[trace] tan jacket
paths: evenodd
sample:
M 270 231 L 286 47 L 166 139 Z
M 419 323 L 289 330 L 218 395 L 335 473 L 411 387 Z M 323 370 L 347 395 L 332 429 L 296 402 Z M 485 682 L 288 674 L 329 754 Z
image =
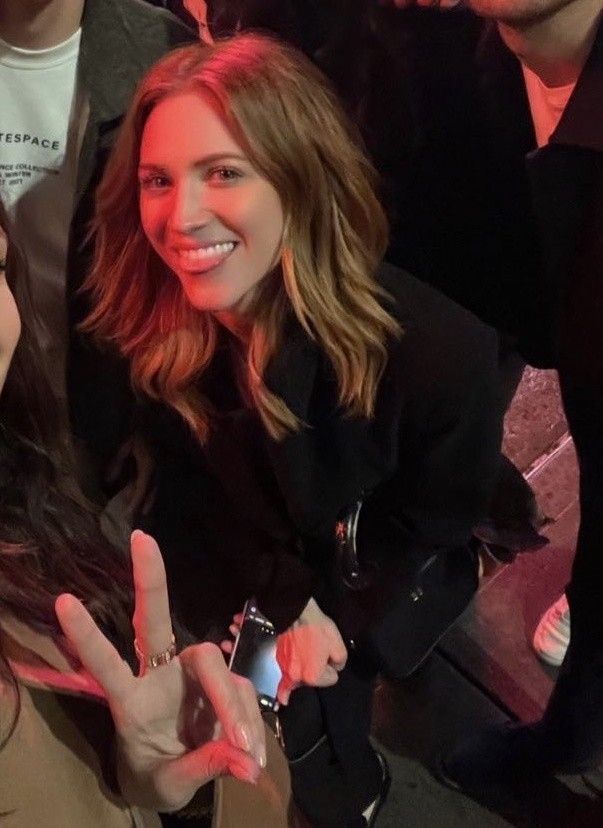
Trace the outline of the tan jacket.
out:
M 0 752 L 0 823 L 7 828 L 77 828 L 160 828 L 158 815 L 128 806 L 111 780 L 111 761 L 114 730 L 109 710 L 85 676 L 76 672 L 53 642 L 12 619 L 3 618 L 0 630 L 3 651 L 19 675 L 20 711 L 14 731 Z M 287 763 L 271 732 L 267 732 L 269 761 L 256 787 L 230 778 L 219 779 L 215 786 L 212 828 L 287 828 L 290 793 L 290 783 Z M 8 682 L 0 678 L 0 745 L 5 738 L 15 712 L 15 694 Z

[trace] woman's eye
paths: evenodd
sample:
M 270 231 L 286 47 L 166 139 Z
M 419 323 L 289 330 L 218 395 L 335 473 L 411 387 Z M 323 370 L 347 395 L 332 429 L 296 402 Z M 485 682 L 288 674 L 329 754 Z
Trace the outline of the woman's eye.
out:
M 208 171 L 208 179 L 213 182 L 218 183 L 230 183 L 242 177 L 242 173 L 237 169 L 225 167 L 218 167 L 220 168 L 215 168 Z
M 141 178 L 139 182 L 141 189 L 150 190 L 157 190 L 165 188 L 169 185 L 169 181 L 166 176 L 158 175 L 149 175 Z

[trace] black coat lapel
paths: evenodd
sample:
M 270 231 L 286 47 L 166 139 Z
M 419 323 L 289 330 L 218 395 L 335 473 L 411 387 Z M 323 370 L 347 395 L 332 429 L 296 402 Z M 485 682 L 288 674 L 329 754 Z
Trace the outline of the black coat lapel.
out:
M 371 491 L 385 478 L 395 472 L 397 453 L 397 429 L 401 396 L 391 388 L 392 382 L 387 371 L 381 383 L 377 413 L 374 421 L 343 416 L 337 401 L 337 385 L 330 363 L 295 320 L 291 320 L 279 352 L 271 362 L 266 377 L 269 388 L 280 397 L 304 424 L 300 430 L 279 442 L 268 440 L 268 451 L 281 494 L 288 506 L 291 517 L 299 530 L 317 536 L 327 536 L 332 532 L 335 520 L 342 507 L 366 492 Z
M 603 152 L 603 21 L 599 27 L 591 52 L 557 128 L 551 137 L 550 143 L 576 146 Z

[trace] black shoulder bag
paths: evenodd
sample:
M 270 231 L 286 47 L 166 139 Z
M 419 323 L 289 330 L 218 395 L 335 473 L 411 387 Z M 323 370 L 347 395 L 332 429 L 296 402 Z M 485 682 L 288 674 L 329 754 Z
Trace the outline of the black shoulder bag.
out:
M 398 518 L 374 508 L 364 509 L 361 499 L 343 511 L 335 529 L 336 551 L 334 582 L 337 603 L 336 614 L 338 624 L 345 638 L 378 670 L 389 677 L 401 679 L 415 671 L 462 613 L 476 591 L 478 580 L 476 555 L 468 546 L 448 548 L 423 547 L 409 542 L 408 533 Z

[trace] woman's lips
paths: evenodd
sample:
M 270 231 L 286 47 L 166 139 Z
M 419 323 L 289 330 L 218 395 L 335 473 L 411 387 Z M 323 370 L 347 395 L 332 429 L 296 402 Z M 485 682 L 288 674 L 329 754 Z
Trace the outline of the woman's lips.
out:
M 179 248 L 175 250 L 175 254 L 178 265 L 178 269 L 184 272 L 194 274 L 204 273 L 216 267 L 224 261 L 233 252 L 237 245 L 235 241 L 226 241 L 190 248 Z

